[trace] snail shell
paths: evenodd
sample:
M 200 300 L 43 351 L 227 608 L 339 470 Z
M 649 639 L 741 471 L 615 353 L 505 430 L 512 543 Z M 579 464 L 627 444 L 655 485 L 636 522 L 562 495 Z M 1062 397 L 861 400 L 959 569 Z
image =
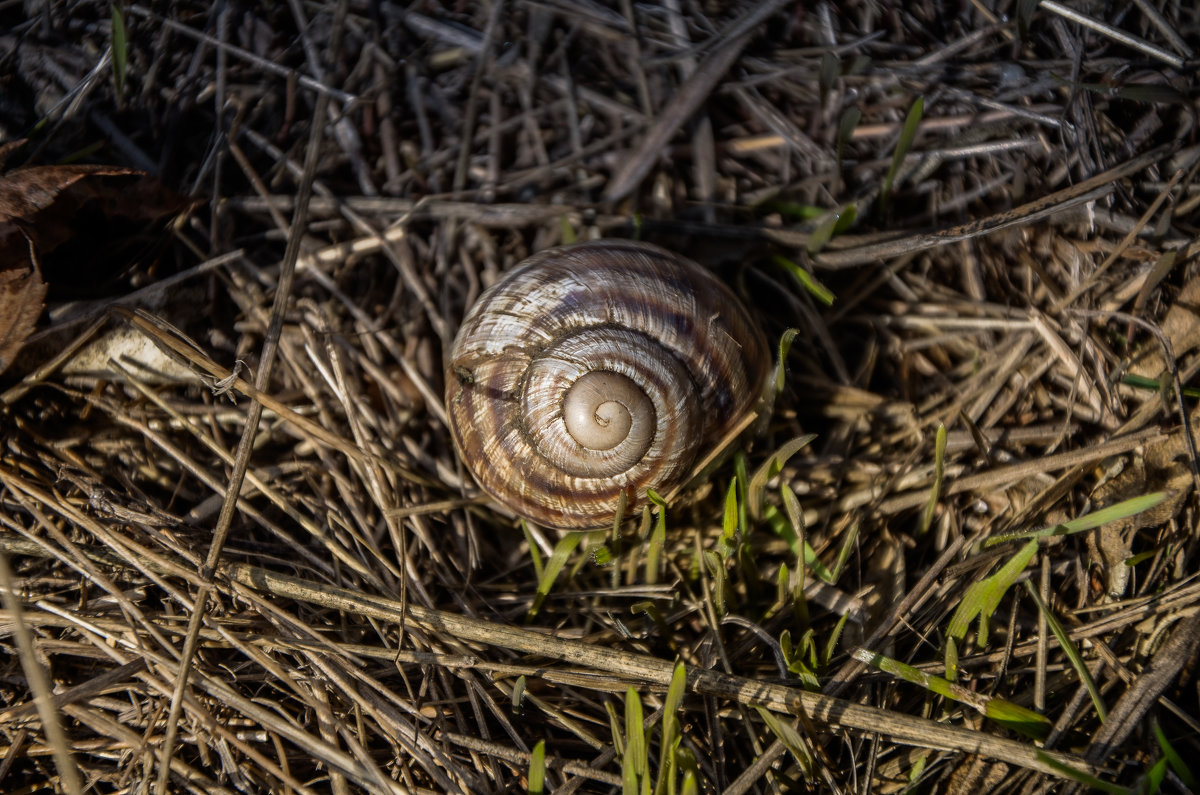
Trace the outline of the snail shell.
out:
M 484 294 L 467 315 L 453 345 L 446 375 L 449 424 L 462 460 L 485 491 L 518 514 L 545 526 L 563 529 L 598 528 L 612 523 L 623 491 L 632 511 L 644 501 L 647 487 L 664 493 L 685 481 L 698 457 L 722 439 L 759 401 L 770 363 L 765 340 L 735 295 L 715 277 L 691 261 L 649 244 L 612 240 L 571 245 L 544 251 L 524 261 Z

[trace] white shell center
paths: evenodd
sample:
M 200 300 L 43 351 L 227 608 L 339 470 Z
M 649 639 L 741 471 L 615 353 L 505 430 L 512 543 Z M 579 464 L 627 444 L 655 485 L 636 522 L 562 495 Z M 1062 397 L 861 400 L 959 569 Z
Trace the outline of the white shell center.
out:
M 610 450 L 626 441 L 634 425 L 634 412 L 645 410 L 646 396 L 631 379 L 617 373 L 598 371 L 580 376 L 568 391 L 563 401 L 562 412 L 567 431 L 583 448 L 595 450 Z

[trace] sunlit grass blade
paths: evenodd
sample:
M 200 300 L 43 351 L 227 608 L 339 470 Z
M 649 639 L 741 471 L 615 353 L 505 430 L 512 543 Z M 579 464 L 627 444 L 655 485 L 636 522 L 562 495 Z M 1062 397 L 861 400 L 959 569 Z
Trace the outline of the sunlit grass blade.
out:
M 797 543 L 793 543 L 793 550 L 802 545 L 807 546 L 805 539 L 805 528 L 802 511 L 793 491 L 786 483 L 781 483 L 780 488 L 782 500 L 788 524 Z M 796 580 L 791 593 L 793 605 L 797 618 L 805 626 L 809 620 L 807 601 L 804 594 L 806 565 L 797 565 Z
M 700 775 L 698 764 L 692 751 L 686 747 L 680 747 L 676 752 L 675 757 L 677 766 L 682 776 L 681 795 L 698 795 Z M 675 795 L 668 789 L 668 795 Z
M 620 721 L 617 709 L 612 700 L 606 700 L 605 707 L 609 719 L 610 727 L 610 735 L 613 739 L 614 751 L 617 757 L 624 758 L 626 749 L 624 734 L 621 730 Z
M 533 795 L 540 795 L 544 792 L 545 780 L 545 740 L 539 740 L 531 751 L 528 775 L 528 794 Z
M 1071 664 L 1079 676 L 1090 696 L 1100 720 L 1104 721 L 1107 715 L 1107 711 L 1098 688 L 1089 671 L 1078 649 L 1061 623 L 1041 598 L 1031 581 L 1027 580 L 1024 584 L 1027 591 L 1034 600 Z
M 826 641 L 822 654 L 821 661 L 822 666 L 828 666 L 834 655 L 836 648 L 849 617 L 849 613 L 847 612 L 842 614 Z
M 633 687 L 627 689 L 625 701 L 625 753 L 623 761 L 623 779 L 626 784 L 626 792 L 631 778 L 639 784 L 633 795 L 640 791 L 640 781 L 645 780 L 648 764 L 648 752 L 643 723 L 643 709 L 640 695 Z
M 532 620 L 537 614 L 570 556 L 587 535 L 585 531 L 565 534 L 556 545 L 553 553 L 545 565 L 539 578 L 536 594 L 528 615 L 527 620 Z
M 798 535 L 795 525 L 788 519 L 787 515 L 771 505 L 767 507 L 763 518 L 774 533 L 787 542 L 792 551 L 819 579 L 828 584 L 833 584 L 836 580 L 833 573 L 820 560 L 811 546 Z
M 977 645 L 983 646 L 987 641 L 984 621 L 988 621 L 1005 594 L 1036 554 L 1038 547 L 1036 540 L 1031 540 L 994 574 L 973 584 L 968 588 L 948 625 L 947 633 L 957 646 L 964 639 L 972 621 L 980 617 L 981 624 Z M 947 673 L 956 667 L 947 659 Z
M 727 540 L 732 540 L 738 528 L 739 523 L 738 510 L 737 487 L 736 480 L 732 480 L 727 491 L 724 506 L 722 526 L 722 536 Z
M 787 483 L 781 483 L 780 488 L 781 501 L 783 505 L 784 512 L 798 539 L 804 540 L 806 529 L 800 504 L 794 492 Z
M 903 795 L 907 795 L 911 792 L 916 792 L 921 781 L 921 777 L 925 770 L 928 758 L 927 755 L 922 755 L 917 758 L 909 772 L 907 777 L 908 783 L 903 791 Z
M 647 489 L 647 495 L 651 502 L 658 507 L 657 517 L 647 547 L 645 562 L 645 583 L 650 584 L 657 584 L 663 564 L 662 555 L 666 542 L 667 516 L 667 504 L 653 489 Z
M 913 142 L 923 114 L 923 97 L 918 97 L 910 108 L 903 126 L 893 154 L 892 162 L 885 177 L 881 191 L 881 200 L 886 203 L 890 198 L 895 179 L 903 162 L 909 151 Z
M 840 577 L 853 554 L 855 547 L 860 526 L 856 521 L 844 535 L 843 541 L 833 568 L 830 574 L 830 579 L 826 581 L 830 584 L 835 583 Z
M 1030 737 L 1038 739 L 1046 737 L 1052 725 L 1052 721 L 1038 713 L 1011 702 L 976 692 L 941 677 L 925 673 L 914 667 L 859 647 L 851 655 L 856 659 L 936 694 L 968 706 L 982 714 Z
M 710 550 L 706 550 L 702 552 L 704 562 L 712 580 L 711 595 L 714 611 L 718 617 L 723 617 L 726 612 L 727 574 L 723 560 L 718 554 Z
M 749 481 L 747 498 L 751 515 L 758 518 L 763 515 L 765 493 L 768 481 L 780 472 L 790 458 L 816 438 L 816 434 L 807 434 L 792 439 L 780 446 L 759 468 L 755 470 Z
M 737 488 L 738 526 L 747 532 L 750 527 L 750 519 L 751 515 L 748 503 L 749 483 L 750 479 L 747 468 L 746 457 L 744 453 L 739 453 L 735 458 L 734 464 L 735 478 Z
M 829 288 L 822 284 L 804 268 L 786 257 L 775 255 L 771 259 L 790 274 L 801 287 L 823 305 L 830 306 L 835 302 L 835 295 Z M 840 213 L 830 212 L 809 237 L 809 252 L 814 253 L 824 247 L 834 233 L 842 217 Z
M 797 336 L 800 330 L 793 328 L 788 328 L 781 336 L 778 348 L 778 355 L 774 377 L 775 393 L 781 393 L 785 387 L 786 365 L 790 349 L 796 336 Z
M 624 542 L 622 535 L 622 527 L 628 506 L 628 496 L 623 490 L 618 498 L 617 510 L 613 523 L 609 529 L 609 548 L 612 560 L 619 562 L 623 554 Z M 621 581 L 622 565 L 612 565 L 610 575 L 610 583 L 613 588 L 619 587 Z
M 755 707 L 759 714 L 770 729 L 795 759 L 805 777 L 811 781 L 815 776 L 815 767 L 813 759 L 806 746 L 804 739 L 796 729 L 779 716 L 762 707 Z
M 923 512 L 919 531 L 922 535 L 927 532 L 932 524 L 937 505 L 942 493 L 945 467 L 945 456 L 947 440 L 945 424 L 939 423 L 935 440 L 935 465 L 934 480 L 927 503 Z
M 986 549 L 1010 541 L 1030 538 L 1041 538 L 1066 535 L 1093 529 L 1108 523 L 1130 517 L 1148 510 L 1160 504 L 1169 496 L 1167 492 L 1155 492 L 1126 500 L 1058 525 L 1051 526 L 1032 531 L 997 536 L 989 539 L 983 544 Z
M 805 632 L 798 643 L 794 647 L 791 640 L 790 631 L 785 629 L 781 634 L 779 641 L 781 651 L 789 672 L 796 675 L 804 688 L 815 692 L 820 689 L 820 683 L 816 671 L 815 649 L 813 639 L 813 631 L 810 629 Z M 804 655 L 807 650 L 810 656 L 810 660 L 805 662 Z
M 661 723 L 660 757 L 658 773 L 654 791 L 657 795 L 673 788 L 676 771 L 675 757 L 681 736 L 679 717 L 687 682 L 686 668 L 682 662 L 676 662 L 671 681 L 664 701 Z

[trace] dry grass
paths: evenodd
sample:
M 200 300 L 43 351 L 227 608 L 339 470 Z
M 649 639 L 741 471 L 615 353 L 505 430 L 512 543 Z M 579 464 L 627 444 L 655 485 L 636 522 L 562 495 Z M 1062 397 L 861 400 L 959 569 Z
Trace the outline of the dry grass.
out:
M 108 3 L 0 4 L 0 141 L 31 134 L 39 163 L 70 156 L 146 169 L 201 200 L 157 262 L 143 262 L 106 296 L 51 308 L 58 334 L 5 376 L 0 464 L 0 787 L 9 792 L 495 792 L 525 789 L 531 748 L 544 739 L 553 792 L 620 791 L 628 688 L 641 694 L 654 773 L 662 757 L 656 732 L 676 659 L 689 673 L 677 727 L 704 792 L 865 791 L 1070 791 L 1065 765 L 1113 784 L 1184 791 L 1189 773 L 1165 759 L 1156 730 L 1185 761 L 1198 754 L 1196 453 L 1184 420 L 1198 363 L 1196 94 L 1191 57 L 1200 22 L 1192 3 L 1076 4 L 1076 12 L 1147 44 L 1121 43 L 1045 4 L 816 4 L 334 3 L 127 6 L 128 74 L 118 97 L 112 76 Z M 560 539 L 506 518 L 477 496 L 454 459 L 440 402 L 442 357 L 466 306 L 501 272 L 529 253 L 574 237 L 637 235 L 681 251 L 730 276 L 774 339 L 797 327 L 785 384 L 764 434 L 669 509 L 664 539 L 646 525 L 577 540 L 535 615 L 539 576 Z M 1168 499 L 1139 516 L 1041 540 L 984 612 L 986 634 L 960 604 L 1020 553 L 1022 541 L 986 546 L 985 539 L 1056 525 L 1125 499 L 1165 491 Z M 107 335 L 105 357 L 154 339 L 165 377 L 72 375 L 54 352 Z M 724 495 L 738 470 L 752 476 L 777 449 L 807 431 L 818 437 L 743 496 L 744 533 L 722 537 Z M 1037 741 L 991 719 L 1011 702 L 1046 716 Z M 824 307 L 779 258 L 807 271 L 837 297 Z M 916 99 L 924 105 L 907 157 L 893 158 Z M 834 210 L 855 221 L 823 244 Z M 799 564 L 802 540 L 817 559 Z

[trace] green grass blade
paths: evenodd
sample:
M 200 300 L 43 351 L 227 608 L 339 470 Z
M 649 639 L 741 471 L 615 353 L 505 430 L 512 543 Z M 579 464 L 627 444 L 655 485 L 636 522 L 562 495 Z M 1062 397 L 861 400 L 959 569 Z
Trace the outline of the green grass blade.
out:
M 122 102 L 127 75 L 128 53 L 127 34 L 123 14 L 118 4 L 112 3 L 111 34 L 113 69 L 115 91 L 118 103 Z
M 610 735 L 613 740 L 615 754 L 623 759 L 625 756 L 625 748 L 624 735 L 621 730 L 617 710 L 614 704 L 611 700 L 605 700 L 605 708 L 608 715 L 610 726 Z
M 977 617 L 990 617 L 1007 591 L 1034 557 L 1038 547 L 1036 541 L 1030 541 L 993 575 L 975 583 L 970 586 L 952 617 L 947 630 L 949 635 L 959 641 L 964 638 L 971 622 Z
M 822 668 L 826 667 L 833 658 L 836 648 L 849 617 L 849 611 L 841 615 L 834 629 L 829 635 L 824 646 L 820 660 Z
M 1049 734 L 1053 726 L 1052 722 L 1046 717 L 1035 711 L 1006 700 L 993 697 L 986 702 L 984 716 L 1000 724 L 1013 731 L 1035 740 L 1044 740 Z
M 1156 720 L 1153 724 L 1153 728 L 1157 742 L 1164 756 L 1173 771 L 1190 791 L 1198 791 L 1197 781 L 1191 770 L 1187 767 L 1182 758 L 1169 742 Z
M 908 795 L 908 793 L 919 791 L 918 787 L 921 777 L 925 770 L 928 758 L 926 754 L 917 758 L 909 772 L 907 779 L 908 781 L 903 791 L 902 795 Z
M 829 579 L 826 583 L 833 584 L 840 578 L 854 551 L 860 526 L 856 520 L 846 533 Z
M 998 536 L 988 539 L 984 544 L 984 548 L 990 548 L 1010 541 L 1031 538 L 1041 538 L 1066 535 L 1093 529 L 1108 523 L 1130 517 L 1148 510 L 1160 504 L 1169 496 L 1167 492 L 1154 492 L 1117 503 L 1061 524 L 1042 528 L 1037 530 Z
M 806 250 L 809 254 L 814 255 L 820 252 L 836 234 L 840 234 L 851 227 L 857 219 L 857 207 L 852 204 L 848 204 L 837 210 L 829 210 L 809 235 Z M 818 281 L 805 269 L 781 257 L 772 258 L 779 264 L 784 265 L 801 286 L 825 306 L 831 306 L 835 300 L 834 293 Z
M 781 336 L 778 348 L 778 357 L 776 363 L 774 378 L 775 389 L 776 393 L 781 393 L 785 385 L 786 369 L 786 364 L 791 347 L 795 338 L 799 334 L 799 330 L 794 328 L 788 328 Z
M 545 782 L 545 740 L 539 740 L 531 752 L 528 776 L 528 786 L 527 790 L 530 795 L 540 795 L 544 792 Z
M 663 565 L 662 558 L 666 540 L 666 516 L 667 510 L 665 501 L 651 489 L 647 489 L 647 496 L 658 508 L 653 531 L 650 537 L 647 547 L 645 562 L 645 582 L 652 585 L 658 582 Z
M 836 160 L 839 172 L 844 158 L 844 151 L 861 119 L 862 115 L 861 110 L 856 107 L 850 107 L 840 116 L 836 140 Z
M 724 539 L 731 541 L 739 526 L 739 511 L 737 495 L 737 480 L 731 480 L 726 496 L 724 507 L 722 526 L 722 534 Z
M 835 300 L 835 294 L 804 268 L 787 258 L 776 255 L 772 257 L 773 262 L 788 272 L 804 290 L 825 306 L 831 306 Z M 817 253 L 829 240 L 833 235 L 841 219 L 841 213 L 830 211 L 809 237 L 808 246 L 810 253 Z
M 757 517 L 763 515 L 765 494 L 768 481 L 780 472 L 789 460 L 793 456 L 816 438 L 816 434 L 806 434 L 792 439 L 782 445 L 754 472 L 749 481 L 747 498 L 751 515 Z
M 813 780 L 815 776 L 815 765 L 802 736 L 792 725 L 783 721 L 781 717 L 762 707 L 755 707 L 759 714 L 770 729 L 795 759 L 806 779 Z
M 519 523 L 530 551 L 531 560 L 534 567 L 535 579 L 540 582 L 544 573 L 544 563 L 538 546 L 525 520 L 521 519 Z
M 889 200 L 895 179 L 903 162 L 909 151 L 913 142 L 923 114 L 923 97 L 918 97 L 910 108 L 900 134 L 889 169 L 885 177 L 881 192 L 881 200 L 885 203 Z
M 750 511 L 748 501 L 748 490 L 749 476 L 746 463 L 746 455 L 740 451 L 735 457 L 734 465 L 735 479 L 737 486 L 738 518 L 739 527 L 748 532 L 750 527 Z
M 644 718 L 642 704 L 639 693 L 631 686 L 626 693 L 625 706 L 626 760 L 631 764 L 633 772 L 641 779 L 645 774 L 648 766 L 648 752 L 643 723 Z
M 1129 790 L 1122 786 L 1105 781 L 1085 771 L 1078 770 L 1040 751 L 1036 753 L 1038 760 L 1059 772 L 1066 778 L 1070 779 L 1089 787 L 1092 791 L 1108 793 L 1112 795 L 1128 795 Z
M 937 505 L 942 493 L 944 477 L 947 436 L 945 425 L 939 422 L 935 442 L 935 465 L 934 480 L 927 503 L 923 512 L 919 533 L 922 535 L 927 532 L 932 524 Z
M 954 637 L 947 637 L 944 658 L 944 673 L 946 678 L 950 681 L 957 681 L 958 667 L 959 669 L 958 643 Z
M 1156 795 L 1160 790 L 1167 771 L 1168 763 L 1167 758 L 1160 758 L 1151 767 L 1147 772 L 1144 778 L 1144 784 L 1138 789 L 1148 795 Z
M 717 553 L 710 550 L 706 550 L 702 552 L 704 562 L 712 579 L 711 596 L 716 615 L 720 618 L 724 616 L 726 612 L 727 580 L 727 573 L 722 559 Z
M 831 584 L 835 582 L 834 574 L 820 560 L 811 546 L 797 535 L 796 530 L 785 514 L 777 509 L 773 505 L 767 507 L 763 517 L 773 532 L 788 543 L 794 554 L 824 582 Z
M 1066 655 L 1082 681 L 1092 700 L 1097 713 L 1102 723 L 1106 718 L 1107 712 L 1098 688 L 1089 671 L 1077 647 L 1071 640 L 1069 634 L 1046 604 L 1042 600 L 1032 582 L 1027 580 L 1024 585 L 1044 617 Z
M 627 754 L 622 761 L 622 789 L 623 795 L 639 795 L 639 778 L 634 770 L 632 762 Z
M 654 791 L 657 795 L 668 790 L 668 779 L 672 781 L 669 788 L 673 789 L 673 781 L 676 770 L 675 757 L 681 736 L 679 716 L 686 689 L 687 678 L 685 665 L 681 661 L 676 663 L 663 706 L 661 725 L 660 755 L 659 768 Z
M 699 795 L 699 788 L 700 772 L 694 754 L 687 747 L 680 747 L 676 754 L 676 762 L 682 775 L 681 795 Z
M 511 707 L 514 714 L 521 714 L 523 710 L 523 697 L 526 689 L 527 683 L 525 675 L 521 675 L 517 679 L 514 685 L 511 696 Z
M 1038 713 L 1011 702 L 972 691 L 944 678 L 925 673 L 914 667 L 893 659 L 859 648 L 851 655 L 858 660 L 943 697 L 967 705 L 989 718 L 1033 738 L 1045 738 L 1052 726 L 1052 721 Z
M 583 532 L 565 534 L 556 545 L 554 551 L 544 567 L 538 582 L 537 591 L 528 615 L 527 620 L 531 620 L 536 616 L 553 585 L 571 555 L 580 543 L 588 534 Z
M 687 680 L 686 666 L 680 660 L 675 666 L 664 704 L 664 715 L 662 723 L 663 736 L 665 740 L 670 740 L 680 732 L 679 713 L 686 690 Z

